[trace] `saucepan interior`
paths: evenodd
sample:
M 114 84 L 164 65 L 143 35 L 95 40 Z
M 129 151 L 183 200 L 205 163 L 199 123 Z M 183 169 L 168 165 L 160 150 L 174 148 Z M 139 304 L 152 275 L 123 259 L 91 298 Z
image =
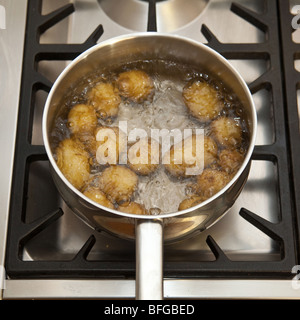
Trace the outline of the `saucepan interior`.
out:
M 244 186 L 248 175 L 251 155 L 254 147 L 256 131 L 256 112 L 251 95 L 246 84 L 237 71 L 231 66 L 229 62 L 216 52 L 203 44 L 183 37 L 168 34 L 148 33 L 139 33 L 119 37 L 100 43 L 83 53 L 66 68 L 54 84 L 49 94 L 45 107 L 43 119 L 43 135 L 45 146 L 50 162 L 54 180 L 64 199 L 74 212 L 95 229 L 103 229 L 125 238 L 134 238 L 134 218 L 150 220 L 159 218 L 148 215 L 137 215 L 120 212 L 100 205 L 86 197 L 71 184 L 64 176 L 59 169 L 54 158 L 50 143 L 50 138 L 55 118 L 60 109 L 62 100 L 66 93 L 74 88 L 82 78 L 96 70 L 107 69 L 114 66 L 140 60 L 147 60 L 162 59 L 200 67 L 206 72 L 212 74 L 221 81 L 236 94 L 243 106 L 246 120 L 249 131 L 249 146 L 243 164 L 229 183 L 220 191 L 212 197 L 194 207 L 184 210 L 159 215 L 160 220 L 165 218 L 165 240 L 177 239 L 197 229 L 204 230 L 216 221 L 231 207 Z M 126 225 L 131 227 L 126 229 Z

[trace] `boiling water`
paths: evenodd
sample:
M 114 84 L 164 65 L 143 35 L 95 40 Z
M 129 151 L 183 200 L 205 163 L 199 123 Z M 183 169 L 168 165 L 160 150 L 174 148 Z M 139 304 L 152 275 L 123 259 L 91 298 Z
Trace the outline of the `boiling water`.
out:
M 97 83 L 101 81 L 108 81 L 113 83 L 121 72 L 134 69 L 144 70 L 153 80 L 155 89 L 154 94 L 150 99 L 139 104 L 124 100 L 120 103 L 118 116 L 114 119 L 105 120 L 99 119 L 99 125 L 117 127 L 120 121 L 127 121 L 127 133 L 137 128 L 144 129 L 151 138 L 151 129 L 165 129 L 166 133 L 178 128 L 182 133 L 186 129 L 203 129 L 206 135 L 210 135 L 209 128 L 209 123 L 202 123 L 190 115 L 182 97 L 183 88 L 188 82 L 194 79 L 200 79 L 207 82 L 217 89 L 219 96 L 225 105 L 219 115 L 226 115 L 239 119 L 243 132 L 243 148 L 246 149 L 248 144 L 248 131 L 241 104 L 235 95 L 219 81 L 201 70 L 182 64 L 161 60 L 154 61 L 140 61 L 116 67 L 106 71 L 97 72 L 82 79 L 73 91 L 67 94 L 62 104 L 62 108 L 57 116 L 52 132 L 51 139 L 52 150 L 54 151 L 60 141 L 70 136 L 67 124 L 67 116 L 69 111 L 75 104 L 87 102 L 87 92 Z M 191 184 L 195 181 L 195 177 L 191 176 L 183 179 L 178 179 L 167 173 L 161 163 L 157 170 L 149 176 L 139 176 L 139 184 L 134 196 L 134 201 L 143 204 L 151 214 L 176 212 L 181 201 L 185 199 L 189 193 Z M 99 174 L 105 167 L 92 167 L 92 174 Z

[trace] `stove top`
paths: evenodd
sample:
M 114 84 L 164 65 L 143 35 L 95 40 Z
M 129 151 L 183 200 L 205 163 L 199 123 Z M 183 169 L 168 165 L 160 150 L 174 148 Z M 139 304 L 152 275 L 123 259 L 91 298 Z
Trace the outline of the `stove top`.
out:
M 73 214 L 60 197 L 52 181 L 41 135 L 41 120 L 44 104 L 53 82 L 66 65 L 79 54 L 96 43 L 118 35 L 141 31 L 153 31 L 177 34 L 205 43 L 223 55 L 236 67 L 248 84 L 256 105 L 258 117 L 258 133 L 249 178 L 242 193 L 229 213 L 213 227 L 187 240 L 164 246 L 165 298 L 257 298 L 300 297 L 295 276 L 299 264 L 300 173 L 297 164 L 299 157 L 299 118 L 297 102 L 300 98 L 298 65 L 300 58 L 298 29 L 291 34 L 291 23 L 294 16 L 290 12 L 296 5 L 294 1 L 272 0 L 257 1 L 241 0 L 234 2 L 228 0 L 190 1 L 179 14 L 183 1 L 146 1 L 132 0 L 122 1 L 122 11 L 115 0 L 53 1 L 39 0 L 3 1 L 7 16 L 6 30 L 0 30 L 1 47 L 5 54 L 1 66 L 6 64 L 10 82 L 0 84 L 0 92 L 5 92 L 3 104 L 9 120 L 1 120 L 1 137 L 4 141 L 4 164 L 7 168 L 1 180 L 1 217 L 2 254 L 0 261 L 3 292 L 3 298 L 44 298 L 63 297 L 134 298 L 135 244 L 91 229 Z M 25 24 L 24 55 L 22 49 Z M 13 45 L 9 39 L 19 39 Z M 28 292 L 27 287 L 29 283 L 32 289 Z M 13 56 L 15 63 L 10 64 Z

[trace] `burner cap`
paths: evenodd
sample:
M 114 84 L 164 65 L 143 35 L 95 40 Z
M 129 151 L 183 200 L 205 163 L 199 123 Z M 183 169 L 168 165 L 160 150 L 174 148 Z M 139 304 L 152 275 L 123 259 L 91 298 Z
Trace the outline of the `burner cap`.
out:
M 209 0 L 156 0 L 156 16 L 157 32 L 171 32 L 183 27 L 192 21 L 200 15 L 206 6 Z M 104 12 L 115 22 L 128 29 L 135 31 L 147 31 L 149 0 L 125 0 L 121 1 L 117 0 L 98 0 L 99 4 Z

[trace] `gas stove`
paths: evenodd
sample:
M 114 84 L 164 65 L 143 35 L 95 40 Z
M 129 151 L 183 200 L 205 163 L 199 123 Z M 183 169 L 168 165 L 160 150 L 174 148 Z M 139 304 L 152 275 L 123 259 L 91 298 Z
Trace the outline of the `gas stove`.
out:
M 300 298 L 300 286 L 298 282 L 299 261 L 300 201 L 300 172 L 298 164 L 300 157 L 299 116 L 300 84 L 300 33 L 298 25 L 296 1 L 276 0 L 238 0 L 234 2 L 227 0 L 170 0 L 160 1 L 122 0 L 56 0 L 0 0 L 0 68 L 7 78 L 0 81 L 0 135 L 2 151 L 2 168 L 0 180 L 0 287 L 3 299 L 42 298 L 135 298 L 135 243 L 115 238 L 90 228 L 75 216 L 61 198 L 51 178 L 48 161 L 42 140 L 41 121 L 44 104 L 53 82 L 68 63 L 82 52 L 95 44 L 119 35 L 150 31 L 177 34 L 205 43 L 223 55 L 237 68 L 249 86 L 256 106 L 258 117 L 258 132 L 249 178 L 238 200 L 224 218 L 209 229 L 190 238 L 164 247 L 164 298 Z

